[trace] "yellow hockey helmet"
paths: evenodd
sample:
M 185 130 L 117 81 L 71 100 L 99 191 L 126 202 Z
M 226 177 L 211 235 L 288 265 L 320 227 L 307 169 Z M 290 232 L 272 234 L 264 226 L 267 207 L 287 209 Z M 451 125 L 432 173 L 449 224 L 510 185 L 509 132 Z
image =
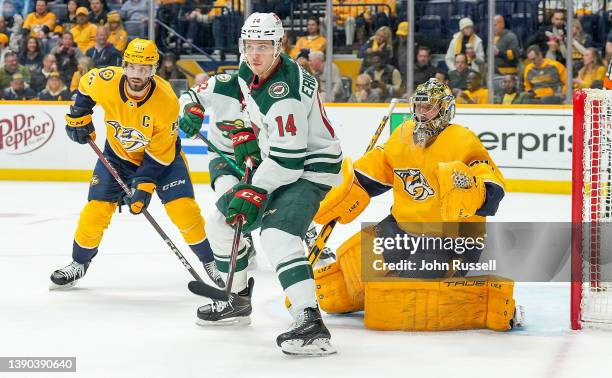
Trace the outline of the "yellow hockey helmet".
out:
M 149 65 L 157 66 L 159 59 L 159 55 L 156 44 L 151 40 L 136 38 L 129 43 L 126 48 L 123 55 L 123 59 L 125 63 Z

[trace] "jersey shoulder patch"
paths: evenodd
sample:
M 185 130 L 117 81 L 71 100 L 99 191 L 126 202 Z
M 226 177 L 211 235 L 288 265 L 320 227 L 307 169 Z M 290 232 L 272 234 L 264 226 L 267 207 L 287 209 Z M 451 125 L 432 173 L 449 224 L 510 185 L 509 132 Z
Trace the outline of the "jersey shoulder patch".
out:
M 103 68 L 105 69 L 101 69 L 98 73 L 98 75 L 102 80 L 106 81 L 108 81 L 112 80 L 115 75 L 115 71 L 113 69 L 107 68 Z
M 238 74 L 219 74 L 212 77 L 209 81 L 213 80 L 214 84 L 213 93 L 219 94 L 233 98 L 240 101 L 241 95 L 240 87 L 238 81 Z

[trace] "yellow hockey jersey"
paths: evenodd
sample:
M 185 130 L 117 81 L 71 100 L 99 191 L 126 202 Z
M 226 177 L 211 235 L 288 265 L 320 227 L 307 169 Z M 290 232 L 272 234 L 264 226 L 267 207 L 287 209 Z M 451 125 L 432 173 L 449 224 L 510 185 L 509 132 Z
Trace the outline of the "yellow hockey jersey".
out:
M 107 134 L 107 143 L 115 154 L 120 158 L 140 166 L 146 156 L 154 161 L 154 165 L 168 166 L 174 159 L 180 148 L 180 142 L 177 144 L 179 107 L 177 98 L 169 83 L 158 76 L 154 77 L 148 91 L 142 99 L 133 99 L 128 95 L 126 87 L 127 83 L 121 67 L 107 67 L 98 69 L 93 69 L 83 76 L 79 83 L 75 106 L 92 109 L 96 103 L 104 109 Z
M 394 131 L 390 138 L 384 145 L 370 151 L 355 162 L 354 166 L 359 181 L 371 196 L 393 189 L 393 206 L 390 212 L 405 231 L 430 235 L 442 233 L 441 201 L 437 174 L 439 162 L 460 161 L 471 167 L 475 176 L 483 177 L 487 190 L 487 199 L 478 214 L 491 215 L 495 213 L 499 200 L 503 197 L 505 184 L 503 176 L 476 135 L 465 127 L 455 124 L 450 125 L 426 148 L 418 147 L 413 140 L 414 121 L 407 121 Z M 477 215 L 463 220 L 463 222 L 485 221 L 482 216 Z

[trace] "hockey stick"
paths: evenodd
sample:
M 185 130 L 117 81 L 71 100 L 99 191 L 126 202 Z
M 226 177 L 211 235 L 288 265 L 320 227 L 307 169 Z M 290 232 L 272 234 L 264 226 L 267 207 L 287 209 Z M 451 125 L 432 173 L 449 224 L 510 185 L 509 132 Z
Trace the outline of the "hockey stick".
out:
M 244 221 L 244 217 L 241 215 L 237 215 L 236 224 L 230 257 L 226 286 L 224 291 L 209 285 L 201 281 L 190 281 L 187 288 L 193 293 L 197 295 L 206 297 L 217 300 L 228 301 L 231 291 L 237 260 L 239 245 L 240 240 L 242 236 L 242 232 Z M 250 183 L 253 166 L 253 161 L 249 158 L 247 158 L 246 167 L 242 182 L 245 183 Z
M 224 159 L 234 170 L 236 172 L 243 176 L 245 173 L 237 164 L 220 150 L 208 139 L 203 135 L 203 134 L 199 133 L 195 136 L 200 139 L 207 145 L 209 149 L 213 150 L 216 153 L 220 155 L 220 157 Z
M 147 209 L 143 209 L 142 212 L 145 217 L 174 253 L 189 272 L 193 278 L 202 283 L 202 279 L 185 258 L 168 236 L 150 214 Z M 129 188 L 121 178 L 115 169 L 111 166 L 109 162 L 98 147 L 91 138 L 88 138 L 88 143 L 103 164 L 105 166 L 121 187 L 128 197 L 132 198 L 132 194 Z
M 337 223 L 336 218 L 323 226 L 312 245 L 309 251 L 308 258 L 310 265 L 314 267 L 332 232 Z M 373 149 L 386 125 L 395 107 L 400 100 L 396 98 L 393 98 L 390 103 L 387 114 L 383 118 L 379 124 L 366 149 L 366 153 Z M 291 308 L 291 303 L 287 296 L 285 299 L 285 304 L 286 308 Z

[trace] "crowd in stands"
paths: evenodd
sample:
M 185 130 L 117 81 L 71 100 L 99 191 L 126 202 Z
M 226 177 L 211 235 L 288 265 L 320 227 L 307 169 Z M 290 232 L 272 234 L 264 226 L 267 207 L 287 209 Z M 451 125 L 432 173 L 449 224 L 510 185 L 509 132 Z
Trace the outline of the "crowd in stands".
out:
M 572 32 L 566 30 L 566 11 L 563 1 L 541 1 L 550 7 L 543 10 L 537 28 L 522 39 L 508 26 L 507 15 L 497 14 L 494 18 L 494 79 L 492 85 L 494 102 L 502 104 L 560 104 L 564 102 L 568 85 L 572 88 L 602 88 L 612 53 L 612 29 L 605 41 L 598 40 L 584 30 L 583 23 L 590 25 L 608 15 L 601 4 L 597 5 L 593 2 L 575 2 Z M 399 17 L 394 2 L 375 1 L 390 4 L 381 12 L 362 10 L 347 5 L 368 2 L 334 0 L 334 25 L 345 33 L 339 38 L 362 60 L 360 74 L 355 80 L 352 91 L 324 97 L 328 101 L 371 102 L 387 102 L 394 97 L 402 97 L 406 89 L 408 23 Z M 448 40 L 444 50 L 440 51 L 439 40 L 419 33 L 419 25 L 416 24 L 414 78 L 415 86 L 435 76 L 452 88 L 459 104 L 487 104 L 488 99 L 486 38 L 478 34 L 477 25 L 469 16 L 455 19 L 456 31 Z M 322 69 L 309 67 L 309 53 L 324 54 L 326 41 L 319 28 L 326 18 L 314 16 L 308 19 L 306 34 L 291 44 L 289 36 L 283 44 L 285 51 L 323 82 Z M 566 36 L 572 37 L 572 82 L 567 84 L 566 67 Z M 334 83 L 341 83 L 342 77 L 334 70 L 332 77 Z M 339 35 L 335 29 L 334 39 Z M 526 34 L 522 29 L 520 35 Z
M 568 84 L 574 88 L 600 88 L 603 84 L 608 62 L 612 57 L 612 30 L 604 42 L 601 32 L 591 36 L 594 17 L 608 13 L 598 2 L 575 2 L 573 29 L 567 32 L 565 2 L 545 0 L 537 29 L 527 34 L 524 29 L 514 31 L 506 13 L 494 16 L 494 62 L 487 62 L 486 41 L 482 20 L 466 15 L 450 19 L 444 31 L 453 30 L 446 38 L 426 28 L 427 15 L 417 19 L 415 41 L 414 86 L 435 77 L 452 87 L 458 103 L 483 104 L 488 102 L 487 67 L 493 63 L 495 75 L 493 83 L 495 104 L 558 104 L 563 102 Z M 81 76 L 91 68 L 121 64 L 121 55 L 129 39 L 137 35 L 129 34 L 124 25 L 139 25 L 145 34 L 150 0 L 86 0 L 50 1 L 0 0 L 3 4 L 0 19 L 0 99 L 70 99 L 74 94 Z M 303 25 L 304 29 L 287 28 L 282 44 L 283 51 L 314 75 L 320 83 L 323 101 L 386 102 L 406 94 L 408 26 L 404 2 L 393 0 L 333 0 L 333 31 L 324 30 L 326 19 L 324 9 L 315 7 Z M 157 40 L 163 55 L 157 74 L 167 79 L 186 80 L 185 73 L 177 67 L 178 54 L 202 48 L 212 53 L 236 52 L 245 6 L 245 0 L 155 0 L 156 18 L 186 37 L 180 40 L 163 28 L 157 28 Z M 342 75 L 336 63 L 331 65 L 331 93 L 325 93 L 327 36 L 334 32 L 335 48 L 361 60 L 359 75 L 351 79 Z M 253 11 L 275 11 L 284 22 L 293 19 L 295 9 L 306 4 L 303 0 L 252 0 Z M 568 83 L 566 77 L 566 39 L 572 37 L 572 82 Z M 32 3 L 32 10 L 23 9 L 26 3 Z M 197 80 L 207 80 L 201 76 Z

